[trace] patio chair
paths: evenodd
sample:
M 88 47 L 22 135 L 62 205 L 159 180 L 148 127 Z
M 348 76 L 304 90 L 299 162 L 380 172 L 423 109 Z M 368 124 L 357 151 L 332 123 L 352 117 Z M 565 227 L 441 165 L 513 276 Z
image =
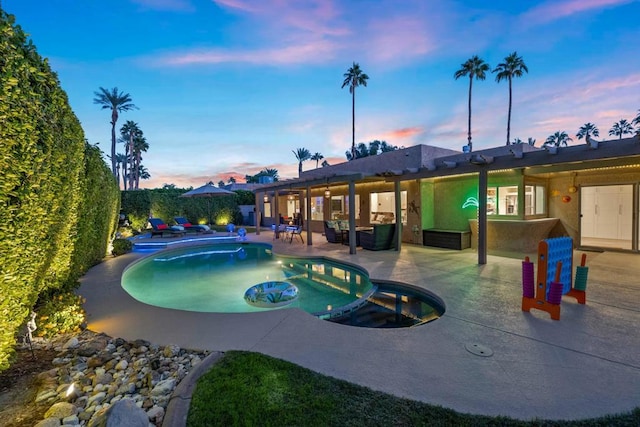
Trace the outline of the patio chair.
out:
M 156 235 L 163 237 L 165 233 L 169 234 L 173 237 L 174 236 L 182 236 L 186 234 L 186 232 L 184 228 L 180 226 L 169 227 L 162 219 L 158 218 L 149 218 L 148 222 L 152 225 L 151 238 Z
M 324 220 L 324 230 L 325 236 L 328 242 L 333 243 L 342 243 L 342 238 L 341 231 L 335 228 L 332 224 L 336 224 L 333 221 L 329 222 Z
M 364 231 L 360 232 L 360 243 L 363 249 L 374 250 L 387 250 L 393 248 L 393 240 L 395 229 L 395 224 L 375 224 L 372 231 Z
M 298 237 L 301 241 L 301 243 L 304 243 L 304 240 L 302 236 L 302 231 L 303 227 L 301 226 L 297 226 L 293 227 L 289 227 L 289 239 L 290 245 L 295 237 L 295 239 L 298 239 Z
M 194 224 L 190 223 L 185 217 L 176 216 L 178 217 L 174 217 L 175 222 L 180 226 L 182 226 L 186 232 L 192 232 L 199 233 L 211 230 L 207 225 L 202 225 Z

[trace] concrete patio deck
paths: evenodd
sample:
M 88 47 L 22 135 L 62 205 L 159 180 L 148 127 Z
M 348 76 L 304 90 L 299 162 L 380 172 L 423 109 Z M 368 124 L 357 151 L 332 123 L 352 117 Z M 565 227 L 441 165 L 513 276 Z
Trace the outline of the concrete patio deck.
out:
M 230 314 L 190 312 L 153 307 L 134 300 L 120 287 L 120 276 L 127 265 L 144 255 L 133 253 L 109 259 L 93 268 L 84 276 L 79 293 L 86 298 L 89 329 L 125 339 L 144 339 L 161 345 L 176 344 L 182 347 L 217 351 L 250 350 L 287 360 L 318 372 L 399 396 L 447 407 L 465 413 L 509 416 L 520 419 L 581 419 L 629 411 L 640 405 L 640 255 L 611 252 L 588 252 L 589 276 L 586 305 L 580 305 L 571 298 L 563 298 L 560 321 L 551 320 L 548 314 L 537 309 L 528 314 L 521 311 L 521 258 L 489 256 L 487 265 L 477 265 L 477 253 L 472 250 L 457 251 L 404 245 L 401 252 L 391 251 L 373 252 L 361 250 L 350 256 L 346 245 L 330 244 L 319 234 L 313 236 L 314 246 L 272 240 L 270 231 L 259 235 L 249 234 L 249 241 L 271 242 L 276 253 L 316 256 L 321 255 L 358 264 L 367 269 L 373 278 L 398 280 L 426 288 L 440 296 L 446 304 L 446 313 L 438 320 L 418 327 L 401 329 L 372 329 L 351 327 L 320 320 L 297 309 L 285 309 L 262 313 Z M 475 344 L 485 347 L 493 353 L 490 357 L 477 356 L 466 349 Z M 576 260 L 583 253 L 575 250 Z

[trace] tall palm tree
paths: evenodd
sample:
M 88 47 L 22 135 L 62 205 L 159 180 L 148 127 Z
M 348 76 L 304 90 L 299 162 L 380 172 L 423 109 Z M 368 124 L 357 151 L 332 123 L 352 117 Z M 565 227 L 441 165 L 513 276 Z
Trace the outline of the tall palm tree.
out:
M 497 71 L 496 79 L 496 83 L 506 79 L 509 84 L 509 101 L 506 145 L 509 145 L 510 137 L 510 127 L 512 107 L 512 79 L 518 77 L 522 77 L 523 73 L 528 73 L 528 69 L 521 56 L 518 56 L 516 51 L 506 57 L 502 63 L 499 63 L 493 71 L 495 74 Z
M 138 189 L 139 187 L 141 160 L 142 161 L 141 153 L 148 151 L 149 145 L 145 137 L 141 135 L 134 136 L 133 154 L 132 152 L 133 162 L 134 162 L 130 172 L 131 176 L 129 180 L 129 189 Z
M 136 122 L 129 120 L 122 125 L 120 131 L 121 137 L 119 140 L 125 144 L 125 154 L 127 158 L 124 164 L 125 176 L 126 174 L 127 164 L 129 168 L 133 173 L 135 160 L 134 157 L 134 151 L 135 139 L 143 136 L 143 133 Z M 129 189 L 133 189 L 133 182 L 130 180 Z M 125 182 L 125 190 L 127 187 L 126 180 Z
M 299 148 L 295 151 L 292 150 L 292 151 L 298 161 L 298 168 L 299 176 L 301 175 L 302 171 L 302 163 L 305 161 L 310 160 L 311 156 L 311 155 L 308 149 L 304 148 Z
M 633 119 L 632 123 L 637 126 L 640 126 L 640 110 L 638 110 L 638 112 L 637 116 Z
M 565 131 L 558 131 L 549 136 L 543 144 L 543 147 L 553 146 L 557 147 L 562 146 L 567 146 L 569 141 L 573 141 L 572 140 Z
M 582 139 L 584 137 L 587 142 L 587 144 L 591 136 L 599 137 L 599 130 L 596 125 L 591 123 L 592 122 L 589 122 L 580 127 L 579 130 L 576 135 L 578 139 Z
M 117 169 L 116 174 L 116 180 L 120 189 L 120 176 L 122 176 L 123 182 L 123 189 L 126 189 L 126 163 L 127 159 L 126 155 L 121 153 L 116 153 L 116 165 Z M 122 169 L 122 175 L 120 172 Z
M 468 143 L 469 151 L 472 151 L 471 120 L 472 90 L 472 84 L 474 77 L 478 80 L 485 80 L 486 74 L 490 67 L 487 63 L 476 55 L 474 56 L 461 65 L 461 69 L 455 72 L 454 76 L 456 80 L 461 77 L 465 76 L 469 76 L 469 86 L 468 109 Z
M 349 87 L 349 91 L 352 95 L 352 147 L 351 151 L 352 155 L 352 159 L 356 159 L 355 150 L 355 90 L 359 85 L 366 87 L 369 76 L 361 71 L 359 64 L 353 62 L 353 64 L 344 75 L 344 79 L 341 89 L 348 85 Z
M 316 161 L 316 168 L 318 168 L 318 165 L 319 161 L 323 159 L 324 157 L 321 153 L 317 152 L 310 157 L 310 160 L 315 161 Z
M 102 109 L 111 109 L 111 131 L 112 141 L 111 150 L 112 172 L 115 177 L 116 173 L 116 124 L 118 119 L 119 113 L 138 108 L 132 103 L 131 96 L 127 93 L 119 92 L 117 87 L 113 87 L 110 91 L 100 86 L 99 91 L 94 92 L 95 97 L 93 102 L 102 106 Z
M 621 119 L 620 121 L 615 123 L 609 131 L 609 135 L 614 136 L 619 136 L 619 139 L 622 139 L 622 136 L 626 134 L 633 134 L 633 128 L 631 124 L 625 119 Z

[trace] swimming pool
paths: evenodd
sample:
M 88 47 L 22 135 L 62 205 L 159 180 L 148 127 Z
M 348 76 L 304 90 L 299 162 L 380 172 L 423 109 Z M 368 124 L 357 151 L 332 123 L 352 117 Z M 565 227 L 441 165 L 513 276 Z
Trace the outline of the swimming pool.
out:
M 157 252 L 133 264 L 124 271 L 122 278 L 122 288 L 134 298 L 144 303 L 160 307 L 201 312 L 243 313 L 278 309 L 283 306 L 259 307 L 246 302 L 245 293 L 254 286 L 272 282 L 288 282 L 297 288 L 297 297 L 285 307 L 296 307 L 325 319 L 342 315 L 363 305 L 378 288 L 370 280 L 366 271 L 357 267 L 320 258 L 304 258 L 276 256 L 269 245 L 257 243 L 219 243 L 185 247 Z
M 320 318 L 347 325 L 378 328 L 410 327 L 427 323 L 440 317 L 445 311 L 444 301 L 428 290 L 404 283 L 382 280 L 371 281 L 366 270 L 357 266 L 321 258 L 305 258 L 274 255 L 269 244 L 238 242 L 228 243 L 213 243 L 157 252 L 131 265 L 123 273 L 122 286 L 132 297 L 144 303 L 160 307 L 200 312 L 239 313 L 273 310 L 288 307 L 297 307 Z

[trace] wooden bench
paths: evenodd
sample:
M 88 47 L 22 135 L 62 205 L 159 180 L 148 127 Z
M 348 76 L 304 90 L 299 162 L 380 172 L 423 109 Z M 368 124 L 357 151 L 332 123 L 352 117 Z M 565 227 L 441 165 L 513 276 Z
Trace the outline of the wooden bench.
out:
M 448 230 L 436 229 L 423 230 L 423 245 L 428 246 L 460 250 L 472 247 L 471 246 L 471 232 L 469 231 Z

